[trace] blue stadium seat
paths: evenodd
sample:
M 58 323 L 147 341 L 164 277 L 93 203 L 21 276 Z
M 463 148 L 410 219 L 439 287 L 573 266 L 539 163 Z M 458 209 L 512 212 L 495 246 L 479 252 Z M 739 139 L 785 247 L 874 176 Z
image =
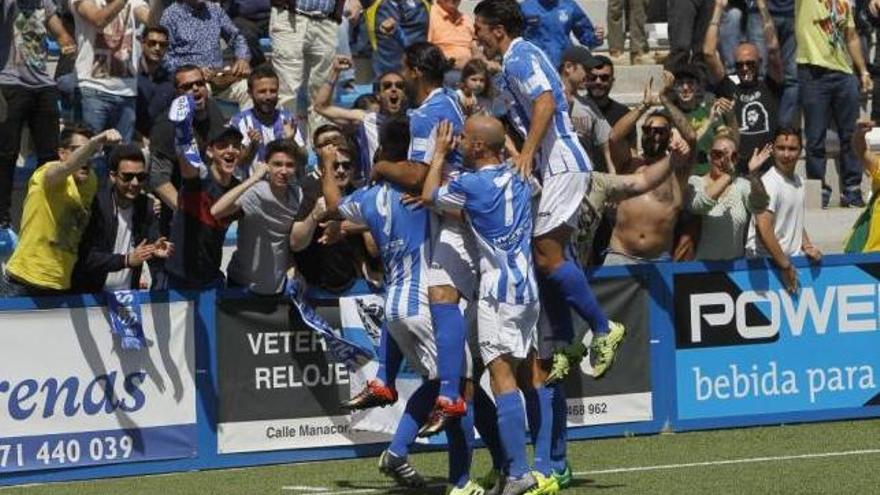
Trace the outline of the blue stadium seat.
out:
M 57 42 L 53 39 L 47 37 L 44 40 L 45 45 L 48 52 L 49 56 L 56 57 L 60 57 L 60 47 Z
M 260 38 L 259 41 L 259 45 L 264 54 L 267 54 L 272 52 L 272 47 L 271 40 L 268 38 Z

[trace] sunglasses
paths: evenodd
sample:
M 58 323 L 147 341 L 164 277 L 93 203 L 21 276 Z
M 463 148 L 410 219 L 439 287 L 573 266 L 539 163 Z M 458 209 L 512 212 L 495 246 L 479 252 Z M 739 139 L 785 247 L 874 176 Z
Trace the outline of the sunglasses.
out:
M 125 183 L 131 182 L 133 179 L 137 178 L 139 182 L 143 183 L 147 180 L 149 176 L 147 172 L 132 173 L 128 172 L 122 172 L 116 174 L 117 178 L 121 181 Z
M 392 88 L 393 87 L 397 89 L 403 90 L 405 89 L 405 85 L 403 81 L 392 82 L 388 81 L 386 82 L 382 82 L 381 85 L 381 89 L 383 90 L 387 90 Z
M 665 126 L 655 126 L 647 125 L 642 127 L 642 132 L 646 135 L 654 137 L 663 137 L 667 135 L 671 132 L 670 128 Z
M 757 61 L 751 60 L 747 61 L 738 61 L 734 64 L 737 69 L 741 69 L 748 68 L 753 69 L 757 68 Z
M 352 167 L 352 162 L 350 161 L 337 161 L 335 165 L 336 170 L 337 169 L 341 168 L 343 169 L 348 170 Z
M 204 87 L 208 84 L 203 78 L 202 80 L 198 80 L 187 83 L 184 83 L 177 86 L 179 90 L 185 92 L 190 91 L 196 87 Z
M 587 76 L 587 80 L 589 81 L 593 81 L 598 80 L 602 82 L 609 82 L 612 78 L 613 77 L 609 74 L 597 74 L 599 75 L 588 74 Z
M 169 43 L 167 41 L 151 40 L 147 40 L 143 43 L 149 47 L 164 47 L 162 48 L 168 47 Z
M 729 153 L 727 151 L 719 149 L 712 149 L 709 153 L 710 158 L 717 160 L 723 159 L 728 157 L 733 158 L 737 156 L 737 152 L 733 151 Z

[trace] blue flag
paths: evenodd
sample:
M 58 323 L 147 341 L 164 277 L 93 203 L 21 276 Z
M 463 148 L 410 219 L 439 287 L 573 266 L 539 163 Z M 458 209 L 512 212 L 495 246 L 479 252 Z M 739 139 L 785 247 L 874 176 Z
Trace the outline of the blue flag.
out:
M 289 280 L 287 286 L 287 294 L 292 307 L 296 310 L 305 324 L 323 338 L 335 360 L 342 363 L 350 370 L 355 371 L 370 362 L 374 357 L 374 353 L 343 337 L 341 331 L 332 328 L 304 299 L 304 292 L 297 281 Z
M 118 291 L 105 291 L 111 326 L 111 333 L 119 339 L 122 350 L 140 350 L 146 347 L 146 340 L 143 332 L 141 311 L 138 292 L 133 290 L 122 290 Z

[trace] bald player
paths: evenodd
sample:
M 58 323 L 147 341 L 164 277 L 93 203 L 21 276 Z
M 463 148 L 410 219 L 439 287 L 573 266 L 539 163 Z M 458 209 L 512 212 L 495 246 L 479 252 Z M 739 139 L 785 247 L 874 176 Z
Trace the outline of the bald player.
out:
M 743 43 L 737 46 L 734 52 L 736 79 L 725 76 L 725 67 L 718 49 L 719 30 L 718 23 L 724 10 L 723 1 L 716 1 L 713 23 L 708 28 L 703 47 L 704 57 L 709 67 L 712 81 L 716 86 L 717 95 L 735 99 L 734 111 L 739 123 L 740 144 L 738 154 L 737 170 L 744 175 L 748 173 L 748 163 L 754 153 L 773 141 L 779 122 L 779 107 L 784 87 L 784 73 L 782 56 L 774 22 L 767 8 L 766 0 L 758 0 L 757 5 L 763 24 L 763 33 L 767 49 L 767 77 L 762 80 L 760 76 L 762 61 L 758 47 L 751 43 Z M 782 126 L 790 126 L 792 122 L 785 122 Z M 797 80 L 788 83 L 797 85 Z
M 437 134 L 435 154 L 439 158 L 432 161 L 422 191 L 422 201 L 440 211 L 458 210 L 462 212 L 466 225 L 474 233 L 480 253 L 478 304 L 478 339 L 480 356 L 489 369 L 491 387 L 496 400 L 498 430 L 508 467 L 507 478 L 502 481 L 505 494 L 522 494 L 538 486 L 544 479 L 541 473 L 533 472 L 526 457 L 525 411 L 516 378 L 518 369 L 528 357 L 533 359 L 539 310 L 538 288 L 533 268 L 532 245 L 531 187 L 511 165 L 501 160 L 506 136 L 502 123 L 493 117 L 475 116 L 466 121 L 460 147 L 465 165 L 469 170 L 441 186 L 444 150 L 452 146 L 452 129 L 447 122 L 442 123 Z

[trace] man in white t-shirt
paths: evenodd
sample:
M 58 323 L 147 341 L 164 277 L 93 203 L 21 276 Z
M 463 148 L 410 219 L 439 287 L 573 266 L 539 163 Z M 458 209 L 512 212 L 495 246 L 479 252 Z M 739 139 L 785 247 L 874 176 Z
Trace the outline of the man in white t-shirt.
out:
M 804 226 L 805 211 L 803 179 L 794 173 L 795 168 L 802 144 L 800 135 L 798 131 L 782 128 L 775 133 L 773 153 L 774 166 L 761 178 L 770 201 L 765 211 L 756 214 L 749 227 L 746 245 L 746 253 L 751 257 L 771 257 L 781 271 L 783 284 L 793 294 L 798 288 L 797 272 L 791 261 L 791 257 L 804 255 L 814 263 L 821 261 L 822 253 L 811 243 Z
M 75 23 L 78 51 L 75 65 L 83 120 L 95 133 L 110 128 L 118 129 L 125 143 L 132 139 L 136 117 L 137 77 L 141 50 L 141 44 L 137 34 L 139 24 L 154 24 L 161 9 L 161 1 L 151 0 L 149 5 L 146 0 L 70 0 Z

